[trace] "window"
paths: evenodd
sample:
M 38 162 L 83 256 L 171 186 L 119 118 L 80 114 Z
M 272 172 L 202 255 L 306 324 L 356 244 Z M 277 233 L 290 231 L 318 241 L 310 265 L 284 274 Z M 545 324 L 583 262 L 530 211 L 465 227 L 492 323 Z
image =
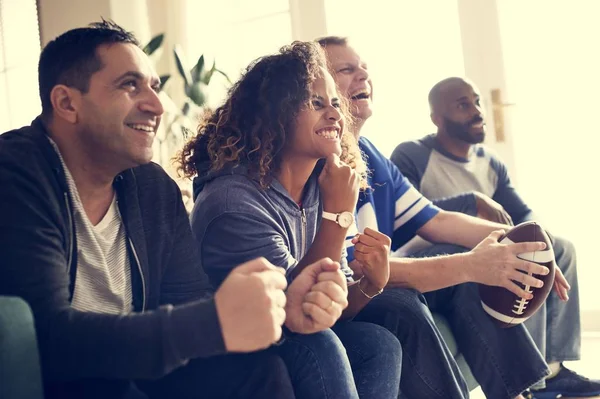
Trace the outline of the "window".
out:
M 577 251 L 581 304 L 583 310 L 598 310 L 600 306 L 596 296 L 595 283 L 600 275 L 598 270 L 595 250 L 597 233 L 596 228 L 600 222 L 595 202 L 597 198 L 597 167 L 595 162 L 600 142 L 595 123 L 599 103 L 597 96 L 600 86 L 598 75 L 600 60 L 597 55 L 597 39 L 600 33 L 597 17 L 600 12 L 600 3 L 590 0 L 548 2 L 541 0 L 526 2 L 513 0 L 498 2 L 498 6 L 507 80 L 511 93 L 511 98 L 518 105 L 510 112 L 513 117 L 516 167 L 519 175 L 519 192 L 540 217 L 549 230 L 572 241 Z
M 365 135 L 388 157 L 398 143 L 406 140 L 419 138 L 435 131 L 429 117 L 427 96 L 430 89 L 436 82 L 449 76 L 464 75 L 463 55 L 457 5 L 456 1 L 438 0 L 423 0 L 415 2 L 391 2 L 375 1 L 366 6 L 363 0 L 326 0 L 326 18 L 328 34 L 349 37 L 368 65 L 374 86 L 374 113 L 364 128 Z
M 292 41 L 292 33 L 289 6 L 288 0 L 262 0 L 258 2 L 249 2 L 245 0 L 224 0 L 212 3 L 191 1 L 187 3 L 188 18 L 188 25 L 190 64 L 195 61 L 201 54 L 205 54 L 207 66 L 211 66 L 214 57 L 218 68 L 226 72 L 234 83 L 250 62 L 259 57 L 276 52 L 280 47 Z M 215 83 L 211 82 L 210 88 L 209 105 L 218 106 L 225 97 L 228 84 L 219 76 L 215 74 Z M 201 18 L 202 23 L 198 23 L 198 16 L 210 15 L 211 18 Z
M 40 51 L 40 46 L 36 0 L 0 0 L 0 133 L 29 124 L 41 111 L 41 106 L 38 93 L 37 64 Z

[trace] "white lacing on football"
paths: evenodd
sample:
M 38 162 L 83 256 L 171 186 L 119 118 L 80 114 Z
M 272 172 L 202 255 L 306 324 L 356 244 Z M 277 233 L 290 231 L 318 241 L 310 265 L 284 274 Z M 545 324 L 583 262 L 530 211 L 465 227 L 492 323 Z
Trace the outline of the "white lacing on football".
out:
M 527 252 L 516 255 L 520 259 L 532 262 L 541 263 L 547 263 L 553 261 L 555 257 L 552 246 L 542 251 Z M 512 313 L 519 315 L 523 315 L 529 303 L 530 302 L 523 298 L 518 298 L 513 306 Z M 500 241 L 503 244 L 515 244 L 510 238 L 506 237 Z M 524 290 L 529 293 L 534 293 L 530 285 L 525 285 Z M 532 276 L 532 273 L 528 273 L 528 275 Z
M 522 318 L 518 317 L 508 316 L 496 311 L 488 306 L 482 301 L 481 303 L 484 311 L 494 318 L 502 322 L 515 325 L 520 324 L 527 320 L 529 318 L 527 317 Z

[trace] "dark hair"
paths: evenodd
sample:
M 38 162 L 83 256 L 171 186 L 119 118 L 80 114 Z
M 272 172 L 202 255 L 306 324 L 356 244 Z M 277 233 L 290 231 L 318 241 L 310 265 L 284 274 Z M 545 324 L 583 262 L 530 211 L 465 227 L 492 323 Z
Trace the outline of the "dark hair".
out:
M 326 47 L 330 45 L 337 45 L 344 46 L 348 45 L 348 39 L 347 37 L 335 36 L 325 36 L 327 37 L 322 37 L 315 40 L 315 41 L 321 45 L 321 47 Z
M 322 49 L 314 42 L 296 42 L 280 49 L 279 53 L 260 58 L 249 65 L 241 78 L 233 85 L 224 104 L 208 115 L 198 128 L 198 135 L 189 141 L 177 157 L 180 172 L 187 178 L 210 171 L 217 171 L 229 166 L 245 165 L 250 175 L 258 180 L 262 186 L 266 187 L 281 164 L 282 151 L 290 134 L 294 129 L 299 111 L 309 102 L 311 84 L 320 73 L 320 67 L 327 69 L 326 59 Z M 343 154 L 340 159 L 358 170 L 363 163 L 356 141 L 350 133 L 345 133 L 342 137 Z M 342 114 L 347 118 L 347 106 L 342 106 Z
M 104 67 L 96 51 L 98 47 L 105 44 L 122 43 L 130 43 L 139 47 L 139 43 L 133 34 L 125 30 L 114 22 L 104 20 L 100 22 L 91 23 L 88 27 L 72 29 L 62 34 L 47 44 L 41 53 L 38 68 L 39 92 L 42 105 L 42 114 L 50 115 L 52 108 L 50 94 L 55 85 L 62 84 L 76 88 L 85 94 L 89 88 L 90 76 Z

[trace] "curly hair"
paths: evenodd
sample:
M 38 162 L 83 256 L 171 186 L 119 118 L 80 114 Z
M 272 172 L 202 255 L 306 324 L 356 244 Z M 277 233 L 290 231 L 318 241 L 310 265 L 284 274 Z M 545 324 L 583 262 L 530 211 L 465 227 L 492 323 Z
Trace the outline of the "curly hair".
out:
M 293 132 L 298 114 L 309 100 L 311 85 L 321 72 L 320 68 L 327 68 L 326 58 L 318 43 L 296 41 L 290 45 L 282 47 L 277 54 L 261 57 L 249 65 L 243 75 L 232 87 L 225 102 L 213 112 L 207 115 L 198 127 L 197 135 L 187 142 L 183 149 L 176 157 L 180 174 L 189 178 L 211 171 L 217 171 L 242 164 L 247 167 L 249 175 L 258 180 L 263 187 L 267 187 L 280 166 L 285 145 L 289 135 Z M 342 136 L 342 150 L 341 160 L 352 166 L 364 176 L 365 166 L 355 138 L 348 132 Z M 349 118 L 347 103 L 342 109 L 343 116 Z

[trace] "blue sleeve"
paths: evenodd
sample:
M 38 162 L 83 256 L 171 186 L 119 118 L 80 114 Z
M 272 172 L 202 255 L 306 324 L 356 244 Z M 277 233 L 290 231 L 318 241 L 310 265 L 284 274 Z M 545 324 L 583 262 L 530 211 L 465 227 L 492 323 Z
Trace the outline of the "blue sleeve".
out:
M 389 167 L 393 182 L 394 192 L 394 205 L 395 209 L 392 242 L 392 251 L 396 250 L 416 236 L 419 229 L 430 220 L 439 213 L 439 209 L 420 193 L 398 169 L 397 167 L 390 162 Z
M 237 212 L 228 212 L 220 215 L 213 219 L 207 226 L 204 232 L 194 231 L 200 245 L 201 261 L 203 268 L 215 286 L 219 286 L 227 276 L 234 268 L 243 263 L 259 257 L 264 257 L 276 266 L 283 267 L 288 272 L 294 268 L 298 262 L 290 253 L 285 234 L 266 221 L 258 218 L 253 214 Z
M 506 166 L 501 161 L 494 157 L 491 157 L 490 162 L 493 170 L 497 173 L 498 181 L 497 186 L 492 199 L 502 205 L 503 207 L 511 217 L 515 225 L 530 220 L 535 220 L 536 218 L 532 211 L 525 203 L 516 191 L 509 178 Z
M 432 150 L 429 146 L 419 141 L 408 141 L 397 146 L 390 159 L 398 168 L 403 175 L 407 177 L 411 184 L 418 190 L 420 190 L 420 185 L 428 164 Z M 475 216 L 477 212 L 475 196 L 471 193 L 466 193 L 455 196 L 432 201 L 438 207 L 445 210 L 459 212 Z M 430 136 L 423 140 L 429 140 Z
M 408 141 L 398 145 L 393 152 L 390 158 L 391 161 L 398 169 L 410 182 L 418 191 L 420 188 L 420 184 L 428 164 L 431 153 L 431 149 L 415 141 Z

